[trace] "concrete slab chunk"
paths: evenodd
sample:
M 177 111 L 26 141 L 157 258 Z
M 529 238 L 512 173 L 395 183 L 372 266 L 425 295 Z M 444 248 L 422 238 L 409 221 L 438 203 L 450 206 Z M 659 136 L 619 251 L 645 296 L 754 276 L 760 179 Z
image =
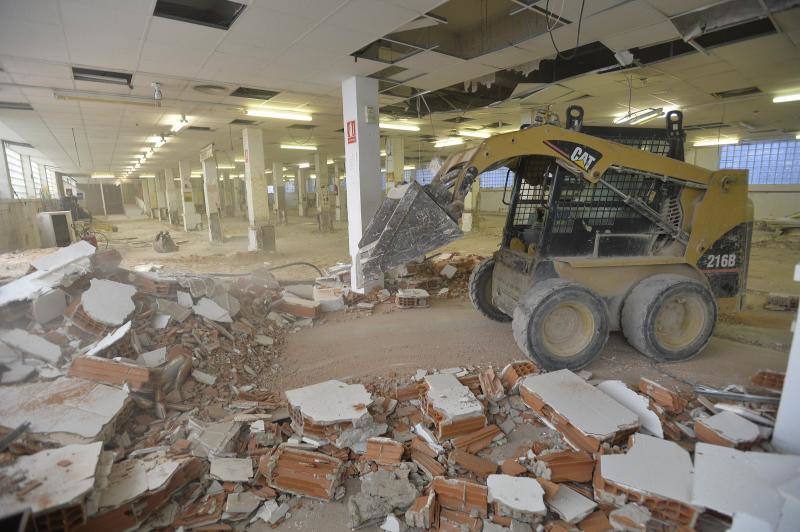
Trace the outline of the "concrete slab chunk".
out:
M 131 329 L 132 322 L 128 321 L 123 325 L 110 333 L 104 337 L 90 348 L 86 353 L 87 356 L 93 356 L 100 355 L 107 349 L 124 339 Z
M 0 519 L 29 508 L 35 513 L 42 513 L 84 501 L 95 488 L 95 476 L 103 449 L 102 442 L 88 444 L 75 444 L 18 457 L 15 462 L 0 469 L 0 475 L 9 480 L 19 479 L 21 489 L 26 483 L 34 481 L 40 483 L 23 495 L 9 486 L 0 493 Z M 60 465 L 68 462 L 69 466 L 65 467 Z
M 210 461 L 210 474 L 219 480 L 223 481 L 238 482 L 246 482 L 253 477 L 253 466 L 251 458 L 212 458 Z
M 233 493 L 229 494 L 226 501 L 225 512 L 230 513 L 240 513 L 249 514 L 256 510 L 263 500 L 250 492 L 242 492 L 240 493 Z
M 348 384 L 335 380 L 329 380 L 309 386 L 286 391 L 286 396 L 291 408 L 299 409 L 302 416 L 320 425 L 329 425 L 344 422 L 351 422 L 358 425 L 360 420 L 371 417 L 366 407 L 372 404 L 372 397 L 362 384 Z
M 760 436 L 758 425 L 730 411 L 722 411 L 712 416 L 695 420 L 695 430 L 699 439 L 707 443 L 720 444 L 737 447 L 755 442 Z
M 552 511 L 559 515 L 563 520 L 571 524 L 576 524 L 592 513 L 598 504 L 565 485 L 559 485 L 559 488 L 555 495 L 548 500 L 547 503 Z
M 212 300 L 205 297 L 192 307 L 195 313 L 210 320 L 225 323 L 231 323 L 232 319 L 230 313 Z
M 160 347 L 160 348 L 141 354 L 136 360 L 148 368 L 154 368 L 166 363 L 166 347 Z
M 784 500 L 778 491 L 780 486 L 797 477 L 800 466 L 800 455 L 740 451 L 735 449 L 699 442 L 695 448 L 695 469 L 692 498 L 694 504 L 731 516 L 737 513 L 745 513 L 767 522 L 774 528 L 778 525 Z
M 546 515 L 547 511 L 543 498 L 544 490 L 536 479 L 525 477 L 516 477 L 508 475 L 498 474 L 487 476 L 488 498 L 489 503 L 497 502 L 500 506 L 502 515 L 519 519 L 525 522 L 532 522 L 535 517 Z
M 64 291 L 60 289 L 53 289 L 38 296 L 32 301 L 31 308 L 34 319 L 41 324 L 45 324 L 62 317 L 67 306 L 66 299 L 66 295 Z
M 54 253 L 37 258 L 31 261 L 31 266 L 40 271 L 49 271 L 57 269 L 82 258 L 89 257 L 96 252 L 96 248 L 88 242 L 82 240 L 68 246 L 59 249 Z
M 26 421 L 32 422 L 28 432 L 38 434 L 45 440 L 63 443 L 82 443 L 96 441 L 108 437 L 118 414 L 128 405 L 129 397 L 128 392 L 118 388 L 76 378 L 61 377 L 49 382 L 38 382 L 0 388 L 0 426 L 15 427 Z
M 693 467 L 691 457 L 687 451 L 675 443 L 643 434 L 636 434 L 631 437 L 628 453 L 600 456 L 600 471 L 603 479 L 636 491 L 689 504 L 692 502 Z
M 60 362 L 62 355 L 61 347 L 39 336 L 30 333 L 22 329 L 14 329 L 0 332 L 0 339 L 9 346 L 27 355 L 35 358 L 55 365 Z
M 428 385 L 427 397 L 432 406 L 439 412 L 444 415 L 446 421 L 456 421 L 484 415 L 483 405 L 468 388 L 462 384 L 453 374 L 438 373 L 424 377 L 424 382 Z
M 82 294 L 81 303 L 83 309 L 92 319 L 103 324 L 111 326 L 121 326 L 135 309 L 132 298 L 136 293 L 135 286 L 104 279 L 90 279 L 90 288 Z

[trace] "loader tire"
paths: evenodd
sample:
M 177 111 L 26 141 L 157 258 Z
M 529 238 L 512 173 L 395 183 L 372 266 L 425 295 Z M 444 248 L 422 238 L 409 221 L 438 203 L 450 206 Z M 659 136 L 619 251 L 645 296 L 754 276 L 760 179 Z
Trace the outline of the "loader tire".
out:
M 565 369 L 576 370 L 588 364 L 600 354 L 609 337 L 609 319 L 605 302 L 593 292 L 581 284 L 555 278 L 536 283 L 521 299 L 514 313 L 512 325 L 514 337 L 520 349 L 540 367 L 547 370 Z
M 492 303 L 492 283 L 493 271 L 495 262 L 493 258 L 485 260 L 473 269 L 469 282 L 469 296 L 475 308 L 486 317 L 497 322 L 507 322 L 511 321 L 511 317 L 504 313 Z
M 622 331 L 629 344 L 648 357 L 663 362 L 674 362 L 687 360 L 699 354 L 707 345 L 713 332 L 717 315 L 716 301 L 708 288 L 695 280 L 683 276 L 666 274 L 653 276 L 645 279 L 635 286 L 625 300 L 621 312 Z

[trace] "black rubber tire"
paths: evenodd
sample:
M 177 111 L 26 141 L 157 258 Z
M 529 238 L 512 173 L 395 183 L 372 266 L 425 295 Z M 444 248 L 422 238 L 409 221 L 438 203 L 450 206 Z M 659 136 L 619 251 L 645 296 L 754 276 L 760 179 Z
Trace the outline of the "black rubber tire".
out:
M 511 321 L 511 317 L 504 313 L 492 303 L 491 295 L 493 270 L 495 262 L 493 258 L 489 258 L 477 265 L 472 272 L 469 281 L 469 296 L 475 308 L 484 316 L 494 321 L 507 323 Z
M 605 302 L 591 290 L 581 284 L 557 278 L 553 278 L 537 283 L 523 296 L 514 312 L 512 327 L 515 340 L 522 352 L 543 369 L 550 370 L 564 369 L 577 370 L 592 362 L 602 351 L 608 339 L 609 333 L 609 323 L 608 312 Z M 582 309 L 592 320 L 586 327 L 583 344 L 576 347 L 575 355 L 567 355 L 555 353 L 546 339 L 544 332 L 547 319 L 554 310 L 563 305 L 575 305 Z
M 660 362 L 675 362 L 688 360 L 697 355 L 706 347 L 712 335 L 717 317 L 717 307 L 715 298 L 707 287 L 694 279 L 678 275 L 662 274 L 644 279 L 633 288 L 624 301 L 621 313 L 621 324 L 623 333 L 629 344 L 643 354 Z M 695 335 L 689 335 L 694 339 L 679 347 L 671 347 L 660 340 L 657 332 L 656 321 L 663 305 L 671 299 L 682 294 L 691 297 L 698 304 L 696 314 L 704 320 L 698 327 L 699 332 Z

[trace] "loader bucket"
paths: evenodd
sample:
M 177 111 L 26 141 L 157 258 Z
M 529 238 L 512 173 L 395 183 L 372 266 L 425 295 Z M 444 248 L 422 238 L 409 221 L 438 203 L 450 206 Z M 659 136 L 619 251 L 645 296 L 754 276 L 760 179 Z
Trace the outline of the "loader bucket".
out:
M 449 215 L 433 198 L 426 188 L 413 181 L 410 185 L 402 185 L 391 190 L 370 222 L 359 244 L 359 254 L 364 276 L 368 278 L 410 261 L 457 239 L 463 234 L 458 225 Z

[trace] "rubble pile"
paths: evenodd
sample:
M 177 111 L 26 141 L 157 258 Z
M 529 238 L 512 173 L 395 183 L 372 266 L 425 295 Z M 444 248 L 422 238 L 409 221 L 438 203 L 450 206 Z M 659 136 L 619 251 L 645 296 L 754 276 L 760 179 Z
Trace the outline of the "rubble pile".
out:
M 4 329 L 0 330 L 0 360 L 3 382 L 0 394 L 0 519 L 31 517 L 37 530 L 117 530 L 130 529 L 237 530 L 273 528 L 290 519 L 308 499 L 345 506 L 350 522 L 329 524 L 329 530 L 378 526 L 384 530 L 427 529 L 454 531 L 687 530 L 691 528 L 789 530 L 800 508 L 800 457 L 773 453 L 769 440 L 782 384 L 781 373 L 758 372 L 749 386 L 679 392 L 643 377 L 633 388 L 618 380 L 594 380 L 589 372 L 543 371 L 527 360 L 503 366 L 419 370 L 413 376 L 369 379 L 362 382 L 325 381 L 284 391 L 275 375 L 286 336 L 347 299 L 345 272 L 332 268 L 313 285 L 281 286 L 268 271 L 226 278 L 121 269 L 115 252 L 69 251 L 0 289 Z M 65 310 L 49 320 L 39 321 L 50 303 L 40 298 L 51 298 Z

